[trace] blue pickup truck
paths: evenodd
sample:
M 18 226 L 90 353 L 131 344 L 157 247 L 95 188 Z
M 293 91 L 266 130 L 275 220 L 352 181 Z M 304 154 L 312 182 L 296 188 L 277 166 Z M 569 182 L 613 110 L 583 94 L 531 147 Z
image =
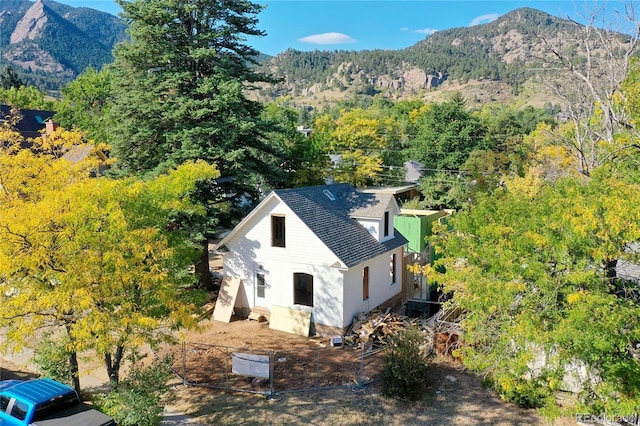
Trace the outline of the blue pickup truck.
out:
M 43 378 L 25 381 L 15 380 L 0 381 L 0 426 L 115 426 L 114 419 L 82 403 L 74 389 L 68 386 L 50 379 Z

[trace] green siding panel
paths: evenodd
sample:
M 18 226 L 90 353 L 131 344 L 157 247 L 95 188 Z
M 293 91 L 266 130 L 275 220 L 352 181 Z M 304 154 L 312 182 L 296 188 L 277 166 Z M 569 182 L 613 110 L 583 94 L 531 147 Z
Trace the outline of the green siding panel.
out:
M 394 221 L 394 227 L 404 236 L 408 239 L 408 250 L 416 252 L 421 252 L 425 251 L 427 246 L 426 239 L 431 233 L 433 222 L 439 218 L 445 216 L 446 212 L 436 212 L 430 215 L 407 215 L 395 216 Z

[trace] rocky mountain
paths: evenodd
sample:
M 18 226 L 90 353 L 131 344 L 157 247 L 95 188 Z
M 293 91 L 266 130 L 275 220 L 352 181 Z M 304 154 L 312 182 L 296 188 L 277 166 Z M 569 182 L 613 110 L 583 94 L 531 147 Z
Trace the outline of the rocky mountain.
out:
M 85 7 L 76 8 L 47 0 L 11 0 L 0 3 L 0 64 L 11 64 L 24 82 L 38 86 L 42 90 L 56 90 L 73 79 L 89 66 L 99 68 L 113 60 L 111 53 L 115 43 L 126 39 L 126 25 L 116 16 Z
M 562 44 L 579 52 L 578 37 L 579 28 L 572 22 L 531 8 L 521 8 L 513 11 L 488 24 L 439 31 L 410 47 L 398 50 L 344 51 L 303 51 L 288 50 L 274 57 L 260 55 L 261 70 L 281 79 L 281 83 L 261 86 L 254 96 L 265 101 L 281 96 L 290 96 L 296 105 L 314 107 L 339 100 L 349 99 L 356 95 L 381 95 L 391 99 L 420 98 L 430 102 L 452 91 L 460 92 L 471 102 L 509 101 L 519 97 L 526 103 L 541 106 L 551 98 L 531 77 L 531 69 L 540 67 L 547 52 L 545 45 Z M 117 42 L 126 39 L 126 25 L 117 17 L 85 7 L 75 8 L 48 0 L 3 0 L 0 4 L 0 64 L 11 63 L 18 70 L 23 81 L 36 85 L 42 90 L 56 91 L 90 66 L 97 68 L 112 61 L 112 49 Z
M 263 100 L 290 94 L 298 104 L 316 105 L 336 100 L 352 98 L 355 94 L 379 94 L 394 99 L 419 97 L 428 100 L 440 97 L 451 91 L 460 91 L 468 99 L 479 103 L 510 100 L 518 96 L 527 96 L 526 103 L 541 104 L 548 101 L 549 95 L 540 90 L 531 79 L 530 69 L 539 67 L 547 53 L 545 45 L 577 40 L 577 27 L 573 22 L 552 16 L 539 10 L 523 8 L 513 11 L 488 24 L 439 31 L 410 47 L 401 50 L 343 51 L 321 51 L 305 52 L 289 50 L 264 63 L 265 69 L 283 80 L 279 85 L 262 87 L 260 95 Z

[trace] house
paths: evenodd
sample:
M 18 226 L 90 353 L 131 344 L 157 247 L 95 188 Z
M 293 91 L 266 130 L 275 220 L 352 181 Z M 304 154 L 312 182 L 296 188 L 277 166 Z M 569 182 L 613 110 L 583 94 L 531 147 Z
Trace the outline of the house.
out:
M 399 186 L 376 186 L 368 187 L 362 190 L 363 192 L 380 193 L 387 193 L 393 195 L 396 199 L 397 202 L 401 205 L 407 201 L 417 198 L 422 197 L 417 184 L 413 183 L 409 183 Z
M 361 193 L 348 184 L 332 184 L 322 186 L 277 190 L 272 192 L 226 236 L 215 246 L 223 255 L 223 275 L 240 279 L 240 286 L 234 307 L 236 311 L 243 310 L 267 314 L 286 311 L 293 317 L 296 311 L 311 314 L 311 331 L 321 335 L 340 334 L 350 325 L 357 313 L 402 303 L 402 267 L 403 251 L 407 240 L 393 228 L 394 218 L 399 212 L 398 204 L 392 194 Z
M 21 109 L 20 114 L 21 118 L 16 122 L 14 128 L 25 138 L 25 148 L 31 145 L 27 140 L 40 137 L 45 129 L 48 132 L 53 131 L 55 125 L 52 119 L 55 113 L 54 111 L 42 110 Z M 8 105 L 0 104 L 0 122 L 4 122 L 11 117 L 11 107 Z

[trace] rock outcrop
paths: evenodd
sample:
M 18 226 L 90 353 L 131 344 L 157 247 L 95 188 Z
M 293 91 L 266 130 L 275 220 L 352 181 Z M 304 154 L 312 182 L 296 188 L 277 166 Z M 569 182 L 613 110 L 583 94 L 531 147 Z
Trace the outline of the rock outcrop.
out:
M 48 19 L 45 13 L 44 6 L 42 0 L 37 0 L 18 23 L 10 37 L 10 43 L 13 44 L 26 40 L 33 40 L 37 38 L 45 27 L 47 23 Z

